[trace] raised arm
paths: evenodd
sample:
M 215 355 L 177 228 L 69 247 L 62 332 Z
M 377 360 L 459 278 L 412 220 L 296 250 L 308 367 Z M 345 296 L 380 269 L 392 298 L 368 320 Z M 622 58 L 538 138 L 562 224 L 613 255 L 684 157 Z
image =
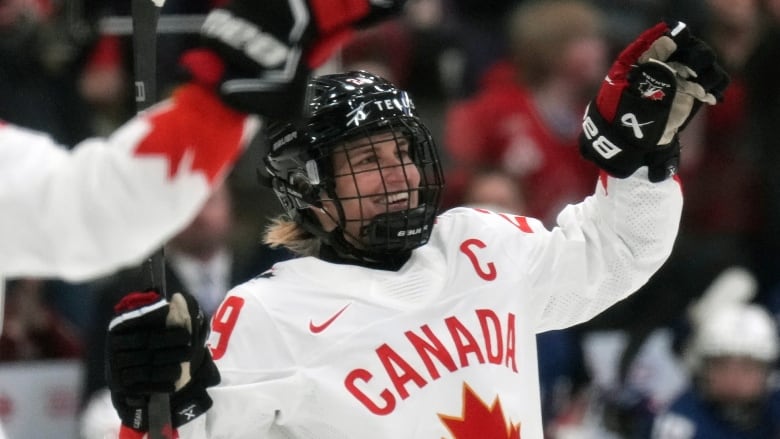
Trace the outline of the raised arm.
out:
M 55 276 L 73 280 L 97 276 L 139 261 L 190 221 L 211 192 L 211 188 L 223 178 L 257 129 L 257 119 L 232 110 L 220 102 L 216 94 L 201 85 L 189 84 L 176 91 L 172 98 L 159 104 L 126 124 L 109 138 L 87 140 L 68 152 L 45 135 L 7 124 L 0 125 L 0 238 L 0 272 L 7 276 Z
M 552 235 L 553 244 L 547 246 L 539 260 L 558 265 L 557 272 L 569 273 L 568 278 L 573 284 L 560 288 L 551 302 L 543 304 L 541 330 L 570 325 L 587 320 L 638 289 L 659 269 L 671 253 L 677 234 L 682 207 L 681 189 L 675 180 L 679 162 L 680 145 L 678 135 L 702 103 L 713 104 L 720 100 L 729 80 L 708 46 L 690 34 L 684 23 L 660 23 L 643 33 L 619 55 L 603 82 L 596 99 L 590 103 L 584 119 L 580 145 L 583 156 L 597 164 L 603 171 L 595 195 L 581 204 L 565 209 L 558 218 L 559 226 Z M 547 284 L 551 268 L 540 266 L 534 283 Z

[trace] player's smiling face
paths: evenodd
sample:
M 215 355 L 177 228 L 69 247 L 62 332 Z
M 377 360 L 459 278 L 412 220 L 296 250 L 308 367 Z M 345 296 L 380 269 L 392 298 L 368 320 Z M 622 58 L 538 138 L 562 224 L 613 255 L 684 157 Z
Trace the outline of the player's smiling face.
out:
M 418 206 L 421 176 L 410 155 L 410 146 L 407 139 L 391 131 L 387 131 L 349 142 L 343 147 L 335 149 L 332 155 L 336 192 L 343 207 L 348 237 L 359 237 L 361 228 L 370 222 L 372 218 L 380 214 L 406 210 Z M 339 218 L 334 202 L 324 200 L 323 207 L 334 218 Z M 331 219 L 320 213 L 320 219 L 326 230 L 331 230 L 336 226 Z

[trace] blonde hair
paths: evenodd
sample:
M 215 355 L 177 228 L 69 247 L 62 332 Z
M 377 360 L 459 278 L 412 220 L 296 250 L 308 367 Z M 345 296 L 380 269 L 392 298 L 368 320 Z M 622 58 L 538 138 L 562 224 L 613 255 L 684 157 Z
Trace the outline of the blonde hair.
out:
M 291 219 L 286 215 L 282 215 L 274 218 L 266 228 L 264 238 L 264 242 L 272 248 L 284 247 L 296 254 L 300 256 L 318 256 L 321 244 L 320 239 L 304 229 L 302 225 Z

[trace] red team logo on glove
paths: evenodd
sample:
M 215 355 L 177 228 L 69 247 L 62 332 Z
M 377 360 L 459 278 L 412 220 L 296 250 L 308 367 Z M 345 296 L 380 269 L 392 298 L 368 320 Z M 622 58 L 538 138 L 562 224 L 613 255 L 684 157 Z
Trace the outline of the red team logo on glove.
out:
M 639 85 L 639 89 L 643 97 L 655 101 L 661 101 L 667 95 L 660 87 L 654 86 L 648 83 L 644 83 Z

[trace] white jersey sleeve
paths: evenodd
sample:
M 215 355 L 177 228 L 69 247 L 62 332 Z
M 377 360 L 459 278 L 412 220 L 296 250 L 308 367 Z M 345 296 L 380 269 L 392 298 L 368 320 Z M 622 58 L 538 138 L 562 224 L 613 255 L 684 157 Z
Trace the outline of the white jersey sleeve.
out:
M 561 211 L 556 228 L 548 229 L 539 221 L 521 216 L 468 208 L 452 209 L 439 217 L 428 244 L 415 250 L 407 263 L 397 271 L 377 270 L 305 257 L 276 264 L 273 270 L 232 290 L 213 318 L 209 345 L 223 381 L 208 391 L 215 403 L 209 411 L 178 429 L 183 439 L 225 438 L 240 439 L 435 438 L 460 439 L 499 425 L 503 437 L 543 438 L 535 334 L 546 330 L 565 327 L 589 319 L 639 288 L 667 260 L 676 237 L 682 205 L 681 187 L 676 180 L 650 184 L 644 168 L 625 180 L 602 177 L 594 195 Z
M 683 202 L 680 182 L 676 179 L 668 179 L 659 183 L 648 182 L 646 168 L 640 168 L 632 178 L 622 179 L 602 176 L 593 195 L 581 203 L 566 207 L 557 218 L 558 225 L 549 232 L 539 233 L 542 238 L 534 249 L 534 254 L 522 262 L 528 264 L 526 281 L 531 283 L 537 292 L 534 297 L 539 317 L 537 332 L 566 327 L 587 321 L 637 290 L 665 263 L 671 253 L 678 232 Z
M 45 135 L 0 122 L 0 213 L 0 276 L 48 276 L 79 280 L 100 275 L 139 261 L 190 221 L 208 196 L 212 186 L 223 178 L 257 128 L 257 119 L 237 113 L 222 105 L 215 95 L 196 85 L 185 85 L 169 100 L 161 103 L 127 123 L 109 138 L 84 141 L 69 152 L 57 145 Z

